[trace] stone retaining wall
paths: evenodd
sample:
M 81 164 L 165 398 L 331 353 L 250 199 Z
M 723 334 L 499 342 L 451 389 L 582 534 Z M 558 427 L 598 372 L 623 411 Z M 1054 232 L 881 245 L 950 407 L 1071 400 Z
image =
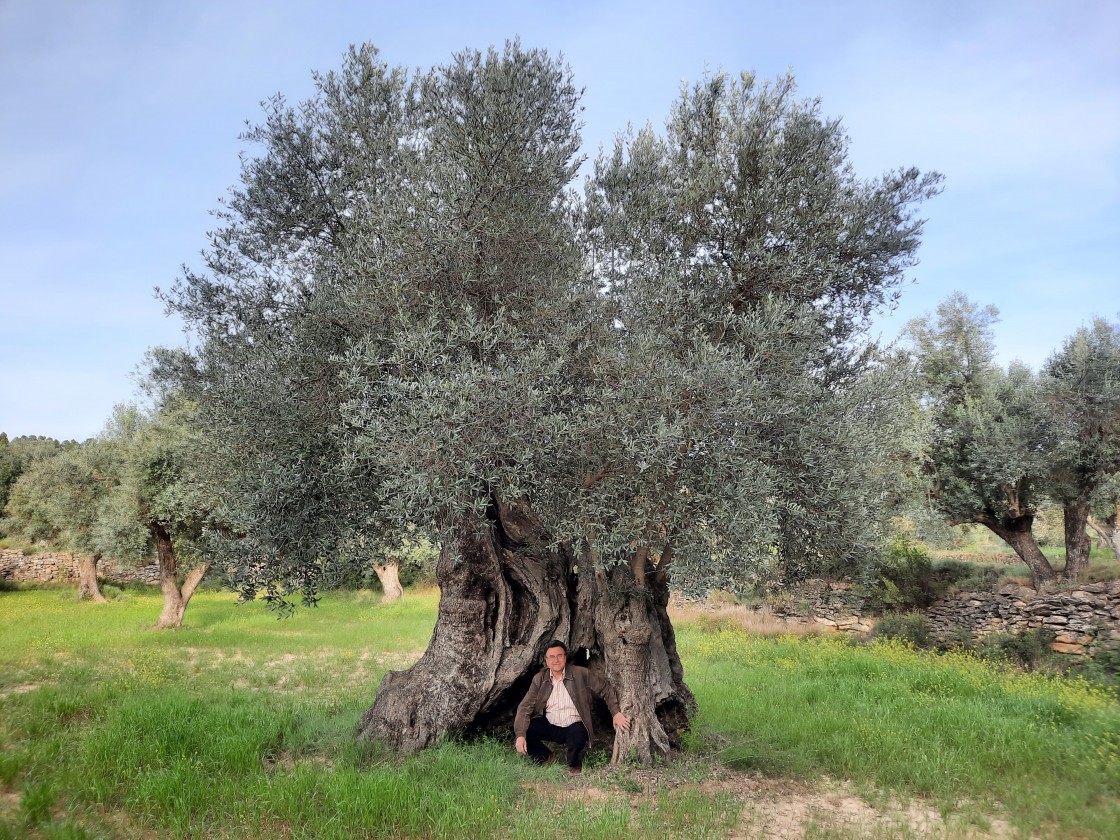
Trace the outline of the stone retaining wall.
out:
M 1120 579 L 1108 582 L 1080 584 L 1057 591 L 1039 593 L 1030 588 L 1014 585 L 1001 585 L 990 591 L 954 593 L 939 600 L 925 610 L 932 637 L 939 641 L 949 641 L 965 633 L 975 642 L 992 633 L 1020 634 L 1038 628 L 1048 629 L 1056 635 L 1051 647 L 1058 652 L 1078 655 L 1091 654 L 1098 649 L 1120 649 Z M 874 619 L 862 615 L 864 602 L 854 587 L 848 583 L 813 580 L 805 582 L 780 608 L 774 609 L 775 615 L 814 622 L 837 631 L 868 632 L 874 625 Z
M 64 552 L 45 552 L 25 555 L 22 551 L 10 549 L 0 549 L 0 578 L 14 581 L 43 583 L 58 582 L 77 582 L 79 578 L 78 555 Z M 114 585 L 137 583 L 159 585 L 159 569 L 156 563 L 138 567 L 117 562 L 111 558 L 104 557 L 98 562 L 97 572 L 98 578 Z
M 1058 652 L 1074 654 L 1092 653 L 1095 648 L 1120 648 L 1120 581 L 1079 584 L 1074 588 L 1040 594 L 1032 589 L 1014 585 L 997 586 L 993 591 L 959 593 L 934 604 L 926 611 L 932 636 L 944 640 L 965 630 L 976 640 L 991 633 L 1023 633 L 1036 628 L 1048 629 L 1056 635 L 1051 647 Z
M 785 619 L 818 624 L 832 630 L 851 632 L 869 632 L 874 626 L 874 619 L 863 615 L 866 601 L 857 592 L 853 584 L 844 582 L 815 579 L 806 581 L 798 586 L 795 593 L 788 594 L 783 604 L 772 609 L 774 615 Z

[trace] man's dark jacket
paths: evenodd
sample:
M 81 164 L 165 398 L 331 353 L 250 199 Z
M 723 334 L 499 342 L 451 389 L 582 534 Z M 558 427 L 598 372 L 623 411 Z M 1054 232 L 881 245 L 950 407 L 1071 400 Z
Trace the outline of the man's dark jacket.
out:
M 607 680 L 598 673 L 581 666 L 568 664 L 565 671 L 564 684 L 588 733 L 589 741 L 594 735 L 591 714 L 591 692 L 595 693 L 607 704 L 612 716 L 621 712 L 616 692 Z M 523 737 L 527 735 L 530 719 L 544 714 L 547 702 L 553 689 L 550 671 L 547 667 L 534 676 L 529 690 L 518 706 L 514 723 L 515 737 Z

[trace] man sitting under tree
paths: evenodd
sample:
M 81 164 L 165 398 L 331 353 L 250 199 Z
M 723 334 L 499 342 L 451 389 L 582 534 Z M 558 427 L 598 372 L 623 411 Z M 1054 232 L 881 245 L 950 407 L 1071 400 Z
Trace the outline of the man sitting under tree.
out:
M 583 753 L 593 734 L 591 714 L 591 691 L 596 694 L 609 706 L 614 727 L 628 733 L 630 726 L 628 718 L 621 713 L 616 691 L 602 675 L 577 665 L 567 666 L 567 648 L 563 642 L 554 639 L 544 653 L 546 667 L 534 676 L 528 692 L 518 706 L 514 724 L 517 752 L 529 755 L 537 764 L 551 764 L 556 757 L 543 741 L 566 744 L 566 762 L 572 775 L 582 773 Z

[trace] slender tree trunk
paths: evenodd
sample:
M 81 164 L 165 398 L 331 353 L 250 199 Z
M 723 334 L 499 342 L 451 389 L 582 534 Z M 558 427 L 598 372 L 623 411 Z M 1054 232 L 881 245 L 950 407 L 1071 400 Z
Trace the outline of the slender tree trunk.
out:
M 182 586 L 179 586 L 177 576 L 177 563 L 171 538 L 167 530 L 160 523 L 150 523 L 148 527 L 156 540 L 161 589 L 163 596 L 163 609 L 155 627 L 161 629 L 181 627 L 184 615 L 190 600 L 209 568 L 209 564 L 202 564 L 189 572 Z
M 1064 537 L 1066 554 L 1066 565 L 1063 575 L 1067 580 L 1074 580 L 1088 569 L 1092 542 L 1086 530 L 1089 508 L 1087 501 L 1080 501 L 1063 506 Z
M 374 563 L 374 569 L 383 589 L 382 603 L 389 603 L 403 598 L 403 589 L 399 581 L 399 564 L 394 562 L 384 564 Z
M 1033 514 L 1015 517 L 1006 517 L 998 520 L 993 517 L 978 517 L 978 523 L 986 526 L 1007 543 L 1027 566 L 1030 571 L 1033 586 L 1036 590 L 1047 586 L 1057 579 L 1057 574 L 1045 556 L 1041 551 L 1033 534 Z
M 1120 560 L 1120 531 L 1117 527 L 1117 513 L 1114 512 L 1104 519 L 1098 522 L 1095 518 L 1089 516 L 1087 523 L 1097 534 L 1103 543 L 1114 551 L 1116 558 Z
M 99 589 L 97 578 L 97 565 L 102 556 L 99 552 L 91 556 L 81 554 L 78 561 L 79 567 L 79 577 L 78 600 L 83 600 L 87 598 L 97 603 L 105 603 L 106 601 Z
M 533 675 L 542 667 L 545 648 L 553 638 L 567 642 L 571 661 L 605 673 L 619 695 L 623 712 L 635 720 L 628 738 L 614 731 L 605 708 L 596 702 L 595 744 L 602 747 L 615 738 L 614 761 L 630 755 L 647 763 L 678 744 L 696 704 L 685 683 L 667 610 L 668 583 L 651 575 L 640 584 L 626 567 L 607 573 L 593 571 L 589 556 L 550 548 L 535 517 L 524 508 L 506 508 L 496 503 L 484 523 L 464 521 L 458 525 L 453 546 L 443 547 L 436 569 L 441 595 L 437 624 L 425 654 L 410 670 L 387 673 L 357 729 L 360 737 L 378 740 L 397 750 L 412 751 L 429 746 L 451 732 L 486 733 L 513 742 L 512 719 Z

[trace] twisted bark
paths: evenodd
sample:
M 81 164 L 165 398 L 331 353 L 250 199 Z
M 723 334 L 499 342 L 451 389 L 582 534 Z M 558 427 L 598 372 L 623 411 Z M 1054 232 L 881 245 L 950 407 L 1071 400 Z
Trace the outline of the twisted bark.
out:
M 596 702 L 596 746 L 608 746 L 614 737 L 612 762 L 630 758 L 648 764 L 678 746 L 696 704 L 686 685 L 667 612 L 668 586 L 665 577 L 643 571 L 636 577 L 626 565 L 608 572 L 594 571 L 588 554 L 550 549 L 538 521 L 526 508 L 505 508 L 496 502 L 483 523 L 460 522 L 453 547 L 443 549 L 436 568 L 441 597 L 437 623 L 427 650 L 417 664 L 405 671 L 386 673 L 373 704 L 358 724 L 359 737 L 377 740 L 406 753 L 427 747 L 451 733 L 490 734 L 512 742 L 512 719 L 534 673 L 542 667 L 545 648 L 555 638 L 567 643 L 571 662 L 604 672 L 618 693 L 622 710 L 632 721 L 629 735 L 614 731 L 605 706 Z
M 106 600 L 100 591 L 97 579 L 97 565 L 102 556 L 99 552 L 91 556 L 81 555 L 78 560 L 79 570 L 79 577 L 78 600 L 90 599 L 96 603 L 106 603 Z
M 1062 576 L 1069 580 L 1075 580 L 1088 569 L 1092 543 L 1086 529 L 1089 515 L 1089 504 L 1085 501 L 1079 501 L 1064 506 L 1063 511 L 1064 540 L 1066 555 L 1066 566 Z
M 984 525 L 1007 543 L 1027 566 L 1031 574 L 1033 587 L 1038 590 L 1048 587 L 1057 579 L 1057 574 L 1039 547 L 1033 533 L 1033 515 L 1010 516 L 999 519 L 989 515 L 977 517 L 976 522 Z
M 375 563 L 374 569 L 383 590 L 382 604 L 390 603 L 403 598 L 403 589 L 399 580 L 399 563 L 389 563 L 385 564 Z
M 203 564 L 195 568 L 188 573 L 181 588 L 178 582 L 177 571 L 177 561 L 169 532 L 160 523 L 149 523 L 149 529 L 156 541 L 161 590 L 163 595 L 163 608 L 155 627 L 159 629 L 176 628 L 181 627 L 188 604 L 209 568 L 209 564 Z

